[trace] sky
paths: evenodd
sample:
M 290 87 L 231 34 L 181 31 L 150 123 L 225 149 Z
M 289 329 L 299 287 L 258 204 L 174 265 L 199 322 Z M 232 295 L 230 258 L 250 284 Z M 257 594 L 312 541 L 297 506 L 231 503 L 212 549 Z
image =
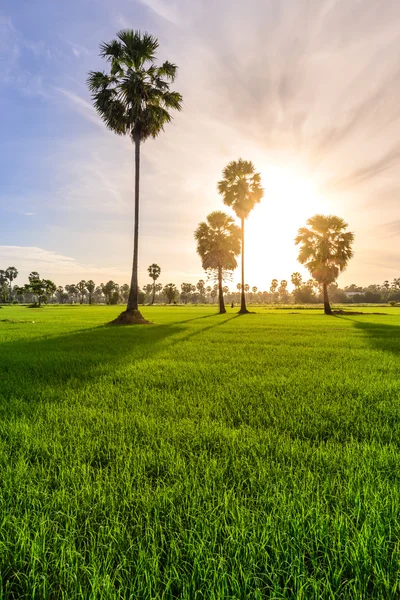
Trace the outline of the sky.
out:
M 240 157 L 253 162 L 263 178 L 264 197 L 246 222 L 246 282 L 265 291 L 273 278 L 289 280 L 293 270 L 309 276 L 296 260 L 295 233 L 314 213 L 335 214 L 344 218 L 355 235 L 355 256 L 339 279 L 339 285 L 367 285 L 400 276 L 400 204 L 399 200 L 400 126 L 400 1 L 382 0 L 143 0 L 34 0 L 0 0 L 0 269 L 15 265 L 20 273 L 17 283 L 23 284 L 32 269 L 62 285 L 81 280 L 129 282 L 132 258 L 133 182 L 133 148 L 131 142 L 108 131 L 94 111 L 86 85 L 87 71 L 107 68 L 98 54 L 100 41 L 110 41 L 121 28 L 147 30 L 160 39 L 159 59 L 174 62 L 180 68 L 173 88 L 183 94 L 183 109 L 157 139 L 145 142 L 142 151 L 139 265 L 139 284 L 148 284 L 147 266 L 154 262 L 161 266 L 161 283 L 196 282 L 204 276 L 192 233 L 212 210 L 226 210 L 216 189 L 225 164 Z

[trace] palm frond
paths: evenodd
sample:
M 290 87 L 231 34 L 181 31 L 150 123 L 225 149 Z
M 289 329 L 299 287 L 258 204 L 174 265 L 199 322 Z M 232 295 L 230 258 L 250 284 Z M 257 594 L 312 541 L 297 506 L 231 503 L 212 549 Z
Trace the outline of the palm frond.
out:
M 175 80 L 177 71 L 177 67 L 175 64 L 168 62 L 170 61 L 166 61 L 158 68 L 157 72 L 159 77 L 166 77 L 172 82 Z
M 123 48 L 120 42 L 115 39 L 108 43 L 102 42 L 100 45 L 100 56 L 110 62 L 111 62 L 115 59 L 120 60 L 123 56 Z

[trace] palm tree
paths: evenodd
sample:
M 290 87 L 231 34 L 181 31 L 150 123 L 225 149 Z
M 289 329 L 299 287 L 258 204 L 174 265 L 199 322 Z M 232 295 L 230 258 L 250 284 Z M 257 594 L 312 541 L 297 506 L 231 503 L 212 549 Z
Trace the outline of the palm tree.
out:
M 272 296 L 272 301 L 275 302 L 276 302 L 277 298 L 277 290 L 279 283 L 277 279 L 272 279 L 270 287 L 270 292 Z
M 13 267 L 8 267 L 5 272 L 5 275 L 9 282 L 9 301 L 11 304 L 12 300 L 12 281 L 13 281 L 17 278 L 18 274 L 17 268 Z
M 294 286 L 297 289 L 302 283 L 302 277 L 300 273 L 298 272 L 294 272 L 291 276 L 291 282 Z
M 80 296 L 80 304 L 84 304 L 83 303 L 84 296 L 87 290 L 86 284 L 87 285 L 85 280 L 82 280 L 76 284 L 76 288 L 78 289 Z
M 239 314 L 244 314 L 249 312 L 246 307 L 245 292 L 244 288 L 245 284 L 244 273 L 244 222 L 256 204 L 260 202 L 264 191 L 261 185 L 261 176 L 256 171 L 252 161 L 246 161 L 240 158 L 238 161 L 232 161 L 223 169 L 223 178 L 218 184 L 218 192 L 222 195 L 224 204 L 231 207 L 241 222 L 241 247 L 242 251 L 241 264 L 241 276 L 242 282 L 241 293 L 241 306 Z
M 240 235 L 240 230 L 234 222 L 233 218 L 221 211 L 214 211 L 208 215 L 205 222 L 201 222 L 194 233 L 195 240 L 197 241 L 197 252 L 201 258 L 203 267 L 206 271 L 210 270 L 215 272 L 218 283 L 219 307 L 219 315 L 226 312 L 223 295 L 223 279 L 224 271 L 233 271 L 237 266 L 236 256 L 240 253 L 241 248 Z
M 148 270 L 149 276 L 153 279 L 152 296 L 151 305 L 153 305 L 155 300 L 155 294 L 156 290 L 155 289 L 156 281 L 159 277 L 161 273 L 161 269 L 157 264 L 153 263 L 153 264 L 149 266 L 147 270 Z
M 138 256 L 140 145 L 150 137 L 156 138 L 172 118 L 170 110 L 181 110 L 182 96 L 169 87 L 176 77 L 177 66 L 167 61 L 158 66 L 155 61 L 156 51 L 159 45 L 157 38 L 139 31 L 123 30 L 118 32 L 117 38 L 108 43 L 102 43 L 100 55 L 110 63 L 110 72 L 89 72 L 88 85 L 96 109 L 108 128 L 119 135 L 129 135 L 135 147 L 135 196 L 133 264 L 130 290 L 126 310 L 113 322 L 121 324 L 146 323 L 138 309 Z
M 205 292 L 205 281 L 200 279 L 196 285 L 196 289 L 198 290 L 200 297 L 200 302 L 204 302 L 205 298 L 204 296 Z
M 336 216 L 326 216 L 318 214 L 307 220 L 307 227 L 300 228 L 294 242 L 300 246 L 298 259 L 300 263 L 305 265 L 314 279 L 323 286 L 324 312 L 328 315 L 332 315 L 328 294 L 328 286 L 336 280 L 339 275 L 346 267 L 353 255 L 352 246 L 354 239 L 354 233 L 346 231 L 348 225 L 343 219 Z
M 166 285 L 165 285 L 163 289 L 164 293 L 168 300 L 169 304 L 175 299 L 178 293 L 178 291 L 174 283 L 170 283 Z
M 86 288 L 88 292 L 89 296 L 88 301 L 90 306 L 92 303 L 92 299 L 94 291 L 96 286 L 93 280 L 88 280 L 86 283 Z
M 285 280 L 281 280 L 280 285 L 278 289 L 278 291 L 280 298 L 283 303 L 287 302 L 288 296 L 287 288 L 288 282 Z
M 47 295 L 50 295 L 51 302 L 53 303 L 53 298 L 55 291 L 56 293 L 57 288 L 56 284 L 51 280 L 46 279 L 48 280 L 43 280 L 45 287 L 45 291 Z
M 181 286 L 181 293 L 180 295 L 182 300 L 184 304 L 187 304 L 189 299 L 190 299 L 192 293 L 196 290 L 196 286 L 190 283 L 182 283 Z

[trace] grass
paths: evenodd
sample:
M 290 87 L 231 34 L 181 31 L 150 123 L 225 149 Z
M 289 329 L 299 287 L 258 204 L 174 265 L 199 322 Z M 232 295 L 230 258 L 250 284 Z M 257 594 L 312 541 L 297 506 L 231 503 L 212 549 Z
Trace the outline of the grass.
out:
M 1 599 L 265 599 L 334 599 L 399 598 L 400 589 L 400 309 L 384 307 L 387 314 L 325 317 L 317 310 L 292 312 L 257 308 L 258 314 L 238 317 L 233 309 L 223 316 L 214 316 L 215 307 L 147 307 L 143 315 L 158 324 L 148 327 L 104 327 L 120 311 L 119 307 L 48 307 L 35 311 L 22 307 L 3 308 L 0 318 L 0 593 Z

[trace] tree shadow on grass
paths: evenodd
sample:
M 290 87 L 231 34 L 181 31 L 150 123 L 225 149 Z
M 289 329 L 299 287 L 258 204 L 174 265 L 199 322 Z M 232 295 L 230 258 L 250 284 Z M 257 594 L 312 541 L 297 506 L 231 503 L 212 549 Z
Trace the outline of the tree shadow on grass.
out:
M 100 379 L 114 377 L 122 369 L 140 365 L 144 370 L 149 368 L 149 362 L 162 353 L 168 357 L 173 357 L 174 345 L 221 325 L 235 317 L 221 318 L 209 325 L 203 323 L 203 319 L 217 316 L 215 314 L 184 321 L 146 327 L 119 327 L 106 325 L 89 329 L 79 330 L 56 336 L 16 340 L 0 345 L 0 379 L 2 383 L 0 390 L 0 409 L 7 410 L 8 401 L 17 399 L 30 405 L 38 401 L 54 402 L 63 397 L 64 391 L 69 390 L 77 392 Z M 187 321 L 199 321 L 189 325 Z
M 357 319 L 338 315 L 334 315 L 338 318 L 353 322 L 355 328 L 363 331 L 366 335 L 371 346 L 376 349 L 400 355 L 400 326 L 388 323 L 363 321 L 362 319 Z
M 233 320 L 238 318 L 243 315 L 236 314 L 231 316 L 225 315 L 217 315 L 212 316 L 220 316 L 224 318 L 213 324 L 195 330 L 191 332 L 186 336 L 184 338 L 185 341 L 202 334 L 210 330 L 223 325 Z

